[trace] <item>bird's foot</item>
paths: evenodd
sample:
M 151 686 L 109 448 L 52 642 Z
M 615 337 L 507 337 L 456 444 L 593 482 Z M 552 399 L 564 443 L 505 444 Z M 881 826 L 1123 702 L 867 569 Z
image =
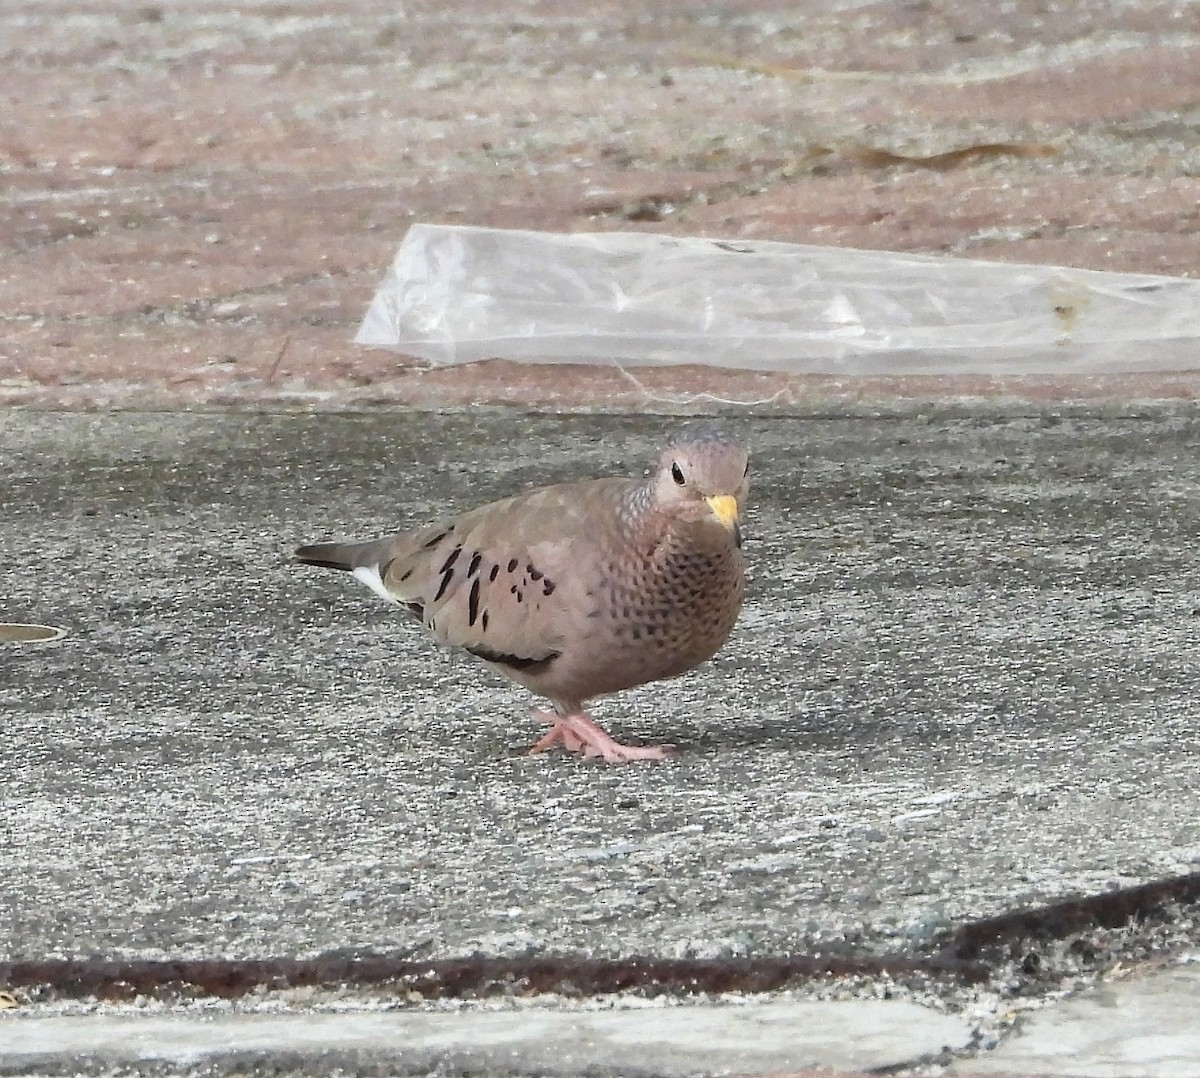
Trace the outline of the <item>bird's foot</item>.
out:
M 584 712 L 576 712 L 563 716 L 555 712 L 535 711 L 533 716 L 540 721 L 553 723 L 551 730 L 531 747 L 530 753 L 545 751 L 560 743 L 567 752 L 579 752 L 586 758 L 600 758 L 609 763 L 621 763 L 639 760 L 658 760 L 670 758 L 677 754 L 673 745 L 653 746 L 630 746 L 619 743 L 609 735 Z
M 533 711 L 533 716 L 536 720 L 553 724 L 551 729 L 529 749 L 530 754 L 547 751 L 560 742 L 568 752 L 583 752 L 586 745 L 572 730 L 563 717 L 552 711 Z

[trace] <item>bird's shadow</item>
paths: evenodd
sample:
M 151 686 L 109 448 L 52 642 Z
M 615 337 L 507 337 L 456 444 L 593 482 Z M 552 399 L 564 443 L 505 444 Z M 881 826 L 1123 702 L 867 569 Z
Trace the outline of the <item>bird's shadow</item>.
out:
M 760 718 L 748 721 L 734 719 L 726 725 L 706 727 L 699 730 L 694 726 L 659 731 L 662 738 L 686 753 L 717 753 L 730 750 L 763 749 L 775 751 L 794 751 L 797 746 L 810 745 L 833 739 L 833 732 L 802 717 L 781 716 L 777 718 Z

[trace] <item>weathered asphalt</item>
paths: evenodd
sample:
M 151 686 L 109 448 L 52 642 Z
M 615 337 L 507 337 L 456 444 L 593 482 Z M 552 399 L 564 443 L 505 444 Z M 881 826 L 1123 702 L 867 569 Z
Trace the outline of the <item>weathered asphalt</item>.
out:
M 747 532 L 754 581 L 742 622 L 718 659 L 690 676 L 601 702 L 596 715 L 626 738 L 676 742 L 683 754 L 670 764 L 613 768 L 522 752 L 538 732 L 527 716 L 531 698 L 459 655 L 438 651 L 369 592 L 343 577 L 289 565 L 294 544 L 326 536 L 368 537 L 538 483 L 641 468 L 670 418 L 464 414 L 0 414 L 0 561 L 4 566 L 0 619 L 65 625 L 63 641 L 0 649 L 4 829 L 0 829 L 0 958 L 308 955 L 331 950 L 390 950 L 418 957 L 575 951 L 591 955 L 755 955 L 836 950 L 870 954 L 930 947 L 964 919 L 1196 870 L 1200 859 L 1195 708 L 1200 577 L 1194 553 L 1200 507 L 1200 408 L 1186 404 L 1077 407 L 966 403 L 729 421 L 752 445 L 754 484 Z

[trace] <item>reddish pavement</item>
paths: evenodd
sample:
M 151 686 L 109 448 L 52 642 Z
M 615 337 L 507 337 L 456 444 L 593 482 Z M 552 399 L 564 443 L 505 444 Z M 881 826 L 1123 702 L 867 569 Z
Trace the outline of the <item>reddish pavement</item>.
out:
M 792 377 L 691 367 L 623 373 L 612 368 L 518 367 L 500 361 L 438 371 L 350 343 L 355 328 L 407 225 L 415 220 L 568 230 L 634 229 L 698 235 L 765 238 L 1179 275 L 1195 272 L 1200 199 L 1200 3 L 1181 2 L 966 5 L 891 2 L 610 4 L 437 2 L 130 3 L 117 0 L 13 0 L 0 13 L 0 403 L 77 407 L 448 405 L 482 402 L 549 407 L 704 409 L 716 399 L 784 407 L 913 396 L 1191 397 L 1200 380 L 1194 375 L 1053 379 Z

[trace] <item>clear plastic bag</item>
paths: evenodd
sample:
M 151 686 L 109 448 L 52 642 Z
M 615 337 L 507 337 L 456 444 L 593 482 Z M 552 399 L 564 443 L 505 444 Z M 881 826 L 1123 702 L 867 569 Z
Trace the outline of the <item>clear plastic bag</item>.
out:
M 1180 370 L 1200 368 L 1200 280 L 759 241 L 723 241 L 633 233 L 564 234 L 420 224 L 411 227 L 357 334 L 356 343 L 394 349 L 444 366 L 495 357 L 528 362 L 616 363 L 633 366 L 689 363 L 801 373 L 877 374 L 962 372 L 1021 373 Z

